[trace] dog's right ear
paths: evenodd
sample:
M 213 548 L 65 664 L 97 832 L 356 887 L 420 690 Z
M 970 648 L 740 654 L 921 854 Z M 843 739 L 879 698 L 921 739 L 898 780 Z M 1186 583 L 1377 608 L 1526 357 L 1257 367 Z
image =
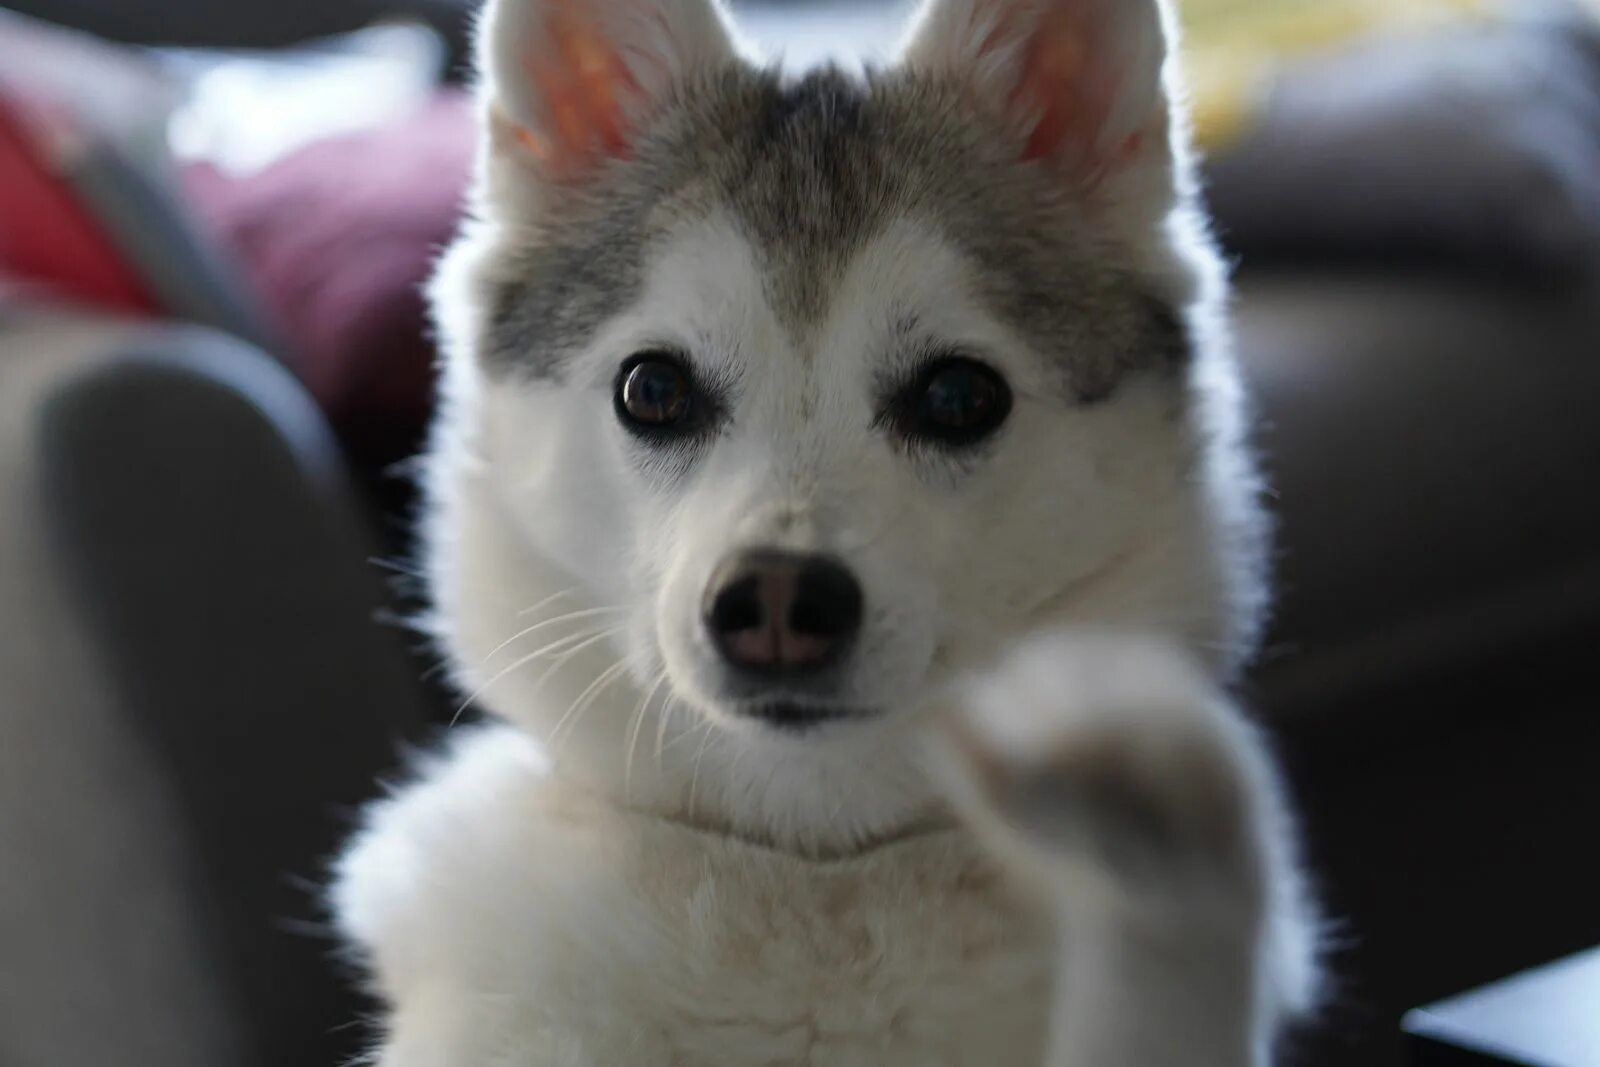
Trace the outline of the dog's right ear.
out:
M 694 76 L 736 59 L 732 38 L 717 0 L 490 0 L 479 29 L 479 70 L 487 98 L 491 153 L 532 165 L 541 177 L 560 182 L 578 182 L 597 165 L 628 156 L 640 131 L 670 103 L 674 94 Z
M 909 69 L 962 85 L 1018 135 L 1020 156 L 1052 165 L 1087 185 L 1117 179 L 1132 172 L 1170 170 L 1169 107 L 1162 74 L 1168 48 L 1165 0 L 925 0 L 901 58 Z

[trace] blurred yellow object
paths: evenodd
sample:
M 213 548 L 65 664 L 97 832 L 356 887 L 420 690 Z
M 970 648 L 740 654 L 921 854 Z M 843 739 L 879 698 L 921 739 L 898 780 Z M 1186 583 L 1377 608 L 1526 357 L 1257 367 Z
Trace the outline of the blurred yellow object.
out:
M 1203 150 L 1222 147 L 1245 131 L 1262 103 L 1275 72 L 1287 61 L 1367 37 L 1426 29 L 1446 23 L 1493 18 L 1498 6 L 1490 0 L 1180 0 L 1186 71 L 1191 89 L 1196 141 Z

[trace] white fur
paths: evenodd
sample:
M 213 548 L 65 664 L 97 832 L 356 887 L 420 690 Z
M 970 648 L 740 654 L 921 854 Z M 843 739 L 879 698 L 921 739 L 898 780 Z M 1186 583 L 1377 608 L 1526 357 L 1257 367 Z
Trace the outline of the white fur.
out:
M 835 862 L 817 862 L 615 805 L 566 786 L 541 768 L 539 754 L 509 728 L 488 728 L 461 739 L 427 782 L 379 808 L 371 831 L 347 859 L 337 902 L 348 931 L 369 946 L 384 998 L 400 1006 L 383 1064 L 546 1065 L 973 1064 L 1036 1056 L 1044 1033 L 1043 989 L 1049 960 L 1036 950 L 1049 931 L 1000 884 L 965 833 L 936 830 Z
M 824 316 L 801 334 L 782 327 L 761 286 L 758 256 L 726 217 L 682 224 L 653 250 L 641 295 L 614 315 L 553 389 L 486 374 L 479 360 L 485 280 L 528 230 L 528 176 L 490 149 L 482 163 L 476 221 L 444 260 L 434 294 L 447 351 L 443 409 L 430 453 L 425 563 L 435 591 L 434 627 L 464 689 L 510 724 L 472 729 L 395 798 L 379 803 L 339 868 L 333 904 L 390 1010 L 382 1067 L 1042 1064 L 1064 1067 L 1257 1067 L 1280 1017 L 1310 997 L 1310 945 L 1277 790 L 1256 742 L 1209 679 L 1229 674 L 1252 643 L 1262 598 L 1255 472 L 1242 445 L 1243 401 L 1222 326 L 1221 275 L 1197 217 L 1181 200 L 1125 236 L 1133 254 L 1184 303 L 1200 341 L 1191 383 L 1193 419 L 1175 417 L 1172 384 L 1132 377 L 1101 405 L 1064 408 L 1044 362 L 978 302 L 971 264 L 929 227 L 907 217 L 866 245 L 844 271 Z M 885 711 L 871 720 L 796 736 L 758 728 L 723 709 L 698 611 L 707 576 L 731 550 L 769 544 L 837 554 L 860 578 L 870 610 L 843 697 Z M 909 311 L 941 341 L 980 351 L 1011 381 L 1016 406 L 992 454 L 966 465 L 891 449 L 873 428 L 872 377 L 894 356 L 892 317 Z M 617 353 L 674 344 L 736 380 L 738 416 L 684 471 L 643 473 L 610 407 Z M 1126 843 L 1152 865 L 1135 871 L 1083 844 L 1118 832 L 1096 805 L 1053 801 L 1040 825 L 1024 785 L 1057 766 L 1127 769 L 1114 791 L 1171 823 L 1172 836 Z M 675 56 L 723 48 L 715 9 L 693 0 L 609 0 L 595 8 L 671 19 Z M 520 25 L 547 0 L 499 0 L 486 25 Z M 1162 184 L 1169 199 L 1190 181 L 1179 132 Z M 1221 830 L 1185 815 L 1191 800 L 1219 796 Z M 961 24 L 951 0 L 923 19 L 923 33 Z M 1089 637 L 1107 626 L 1152 637 Z M 951 801 L 976 833 L 950 824 Z

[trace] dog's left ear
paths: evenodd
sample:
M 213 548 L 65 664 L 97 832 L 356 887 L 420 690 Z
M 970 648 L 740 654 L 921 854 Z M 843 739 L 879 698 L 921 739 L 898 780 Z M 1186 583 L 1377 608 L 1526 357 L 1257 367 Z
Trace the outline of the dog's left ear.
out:
M 1167 48 L 1163 4 L 1157 0 L 926 0 L 901 57 L 906 67 L 925 75 L 959 81 L 1015 129 L 1022 157 L 1055 163 L 1089 184 L 1132 167 L 1171 168 L 1170 111 L 1162 80 Z
M 489 0 L 479 26 L 481 92 L 488 100 L 492 153 L 533 163 L 535 177 L 580 183 L 606 160 L 628 156 L 641 132 L 688 82 L 735 59 L 735 49 L 718 0 Z

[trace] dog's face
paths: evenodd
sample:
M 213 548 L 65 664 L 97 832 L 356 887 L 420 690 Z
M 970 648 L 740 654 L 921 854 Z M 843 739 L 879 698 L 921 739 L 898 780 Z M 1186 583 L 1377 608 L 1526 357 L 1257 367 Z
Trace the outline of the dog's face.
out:
M 487 144 L 477 223 L 449 258 L 440 288 L 441 322 L 455 349 L 451 406 L 436 459 L 435 575 L 457 657 L 475 665 L 515 628 L 515 613 L 569 588 L 614 630 L 643 709 L 659 691 L 724 731 L 808 740 L 911 717 L 955 670 L 982 661 L 1004 640 L 1044 621 L 1143 622 L 1202 637 L 1219 636 L 1217 577 L 1206 517 L 1204 439 L 1194 427 L 1196 262 L 1176 232 L 1181 208 L 1161 74 L 1162 30 L 1156 4 L 1107 0 L 943 0 L 927 8 L 899 66 L 860 80 L 831 71 L 788 82 L 739 58 L 707 0 L 499 0 L 485 18 Z

